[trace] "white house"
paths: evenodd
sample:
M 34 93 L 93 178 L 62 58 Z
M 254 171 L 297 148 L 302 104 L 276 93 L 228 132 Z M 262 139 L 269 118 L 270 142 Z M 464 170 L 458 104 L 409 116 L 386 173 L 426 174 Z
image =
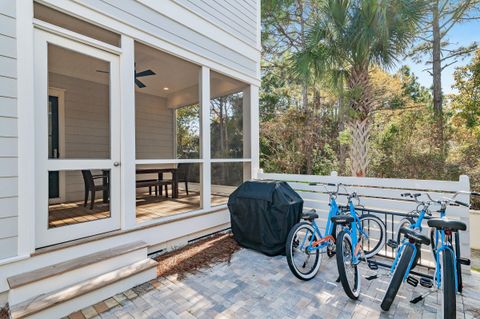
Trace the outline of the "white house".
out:
M 53 318 L 62 316 L 155 277 L 155 263 L 147 255 L 229 227 L 226 201 L 230 192 L 244 180 L 252 178 L 258 170 L 258 89 L 260 82 L 260 0 L 0 0 L 0 307 L 8 301 L 14 318 L 32 317 Z

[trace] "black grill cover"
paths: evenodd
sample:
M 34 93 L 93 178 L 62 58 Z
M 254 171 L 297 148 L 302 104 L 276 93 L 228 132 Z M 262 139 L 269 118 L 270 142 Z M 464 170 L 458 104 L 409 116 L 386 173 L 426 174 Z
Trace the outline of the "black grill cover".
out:
M 285 250 L 285 244 L 290 228 L 300 220 L 303 207 L 303 200 L 286 182 L 264 181 L 247 181 L 238 187 L 230 196 L 228 202 L 228 207 L 230 212 L 232 232 L 236 241 L 242 246 L 256 250 L 270 256 L 284 254 Z

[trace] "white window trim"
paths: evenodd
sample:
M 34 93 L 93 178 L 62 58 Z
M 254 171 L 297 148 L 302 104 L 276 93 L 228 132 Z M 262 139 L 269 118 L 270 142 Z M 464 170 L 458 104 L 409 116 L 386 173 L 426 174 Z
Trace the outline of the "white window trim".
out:
M 122 54 L 122 49 L 118 47 L 109 44 L 87 36 L 69 30 L 49 23 L 38 19 L 33 19 L 33 25 L 37 28 L 63 37 L 69 39 L 85 44 L 92 46 L 99 49 L 118 55 Z
M 241 162 L 245 163 L 252 162 L 252 159 L 248 158 L 220 158 L 218 159 L 214 158 L 209 161 L 212 163 L 230 163 Z

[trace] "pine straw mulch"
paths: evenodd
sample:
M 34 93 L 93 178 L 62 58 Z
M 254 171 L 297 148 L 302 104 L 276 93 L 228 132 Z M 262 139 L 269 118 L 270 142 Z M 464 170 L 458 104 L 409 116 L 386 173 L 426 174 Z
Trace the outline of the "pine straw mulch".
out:
M 0 319 L 8 319 L 10 318 L 9 315 L 8 303 L 5 307 L 1 308 L 0 309 Z
M 171 275 L 177 275 L 179 280 L 183 279 L 188 273 L 194 273 L 198 271 L 202 268 L 208 267 L 221 262 L 230 262 L 232 256 L 240 247 L 230 234 L 218 234 L 186 246 L 178 250 L 167 253 L 156 258 L 159 263 L 157 270 L 157 277 L 165 277 Z

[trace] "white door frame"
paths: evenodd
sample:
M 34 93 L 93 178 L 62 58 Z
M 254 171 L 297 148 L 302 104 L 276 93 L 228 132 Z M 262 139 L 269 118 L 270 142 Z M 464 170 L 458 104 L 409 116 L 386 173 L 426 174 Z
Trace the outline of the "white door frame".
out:
M 120 190 L 121 184 L 119 163 L 120 159 L 120 121 L 121 117 L 120 98 L 120 79 L 119 56 L 42 30 L 34 29 L 34 38 L 35 66 L 34 74 L 35 128 L 35 162 L 36 166 L 35 179 L 36 190 L 35 199 L 36 206 L 35 227 L 35 247 L 43 247 L 114 230 L 120 228 L 121 207 L 120 202 Z M 106 61 L 110 63 L 110 146 L 110 159 L 87 159 L 83 160 L 77 159 L 48 159 L 48 130 L 47 115 L 48 91 L 48 47 L 49 43 Z M 48 228 L 48 171 L 55 170 L 80 170 L 83 169 L 110 169 L 110 207 L 111 217 L 103 219 L 55 228 Z

